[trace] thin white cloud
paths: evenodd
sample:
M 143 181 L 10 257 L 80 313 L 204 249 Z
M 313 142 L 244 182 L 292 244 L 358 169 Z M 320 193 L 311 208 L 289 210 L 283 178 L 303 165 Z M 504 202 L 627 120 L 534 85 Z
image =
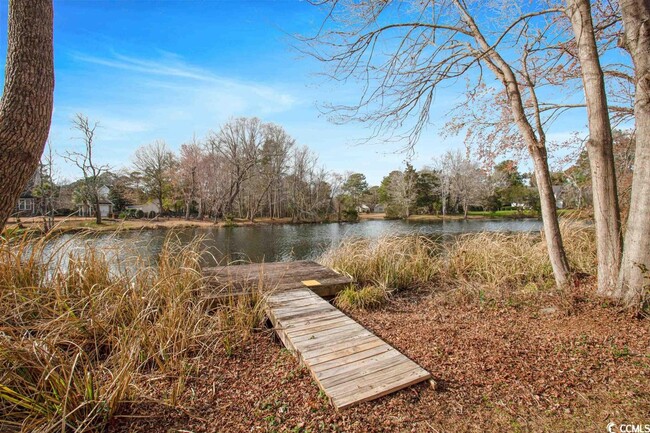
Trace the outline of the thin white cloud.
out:
M 211 81 L 217 79 L 207 71 L 184 63 L 176 56 L 166 54 L 167 61 L 164 60 L 158 61 L 136 58 L 119 54 L 115 54 L 111 57 L 106 58 L 77 53 L 71 55 L 76 60 L 92 64 L 146 74 L 190 79 L 202 81 Z
M 162 51 L 160 60 L 142 59 L 116 53 L 109 57 L 100 57 L 77 53 L 72 54 L 73 59 L 86 63 L 147 75 L 182 80 L 168 80 L 160 79 L 147 83 L 170 89 L 187 90 L 196 89 L 196 83 L 191 88 L 188 83 L 197 82 L 205 84 L 216 90 L 227 91 L 232 94 L 240 94 L 244 97 L 252 96 L 272 103 L 273 109 L 264 111 L 273 112 L 279 110 L 288 110 L 299 102 L 293 95 L 278 90 L 270 86 L 236 80 L 219 76 L 205 69 L 186 63 L 176 54 Z

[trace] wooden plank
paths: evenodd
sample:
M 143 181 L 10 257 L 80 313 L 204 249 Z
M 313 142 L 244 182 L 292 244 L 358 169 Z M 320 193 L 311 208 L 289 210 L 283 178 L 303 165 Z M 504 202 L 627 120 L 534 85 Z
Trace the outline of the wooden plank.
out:
M 359 345 L 376 339 L 376 336 L 372 335 L 364 335 L 354 338 L 350 338 L 344 341 L 340 341 L 337 343 L 333 343 L 325 347 L 321 346 L 321 347 L 310 348 L 310 350 L 301 350 L 301 357 L 309 362 L 313 358 L 340 350 L 341 349 L 350 348 L 355 345 Z
M 290 329 L 296 327 L 317 323 L 322 321 L 331 320 L 335 318 L 340 318 L 341 316 L 339 310 L 333 310 L 311 315 L 307 317 L 299 319 L 292 320 L 286 323 L 281 323 L 285 329 Z
M 321 332 L 309 332 L 298 335 L 294 335 L 289 332 L 292 338 L 295 343 L 321 341 L 326 340 L 335 341 L 339 341 L 347 335 L 357 335 L 364 331 L 369 332 L 364 329 L 366 328 L 360 327 L 356 322 L 349 323 L 349 322 Z
M 355 345 L 347 345 L 336 350 L 332 350 L 319 354 L 313 354 L 308 358 L 308 362 L 311 367 L 317 366 L 321 364 L 351 355 L 357 354 L 373 348 L 386 345 L 383 341 L 375 338 L 372 338 L 365 341 L 359 341 L 355 342 Z
M 381 355 L 359 361 L 356 365 L 345 365 L 337 369 L 329 369 L 317 376 L 323 385 L 329 388 L 333 388 L 340 384 L 352 383 L 360 379 L 366 380 L 370 375 L 390 369 L 392 371 L 399 367 L 406 366 L 403 355 L 395 350 L 395 354 L 391 351 Z M 408 365 L 409 368 L 413 368 L 413 365 Z
M 406 376 L 411 372 L 418 371 L 419 367 L 415 364 L 402 363 L 396 365 L 391 368 L 383 369 L 369 375 L 357 377 L 348 381 L 344 381 L 329 385 L 328 390 L 333 398 L 343 398 L 352 397 L 378 387 L 384 384 L 401 381 L 402 377 Z
M 368 374 L 367 367 L 379 365 L 378 362 L 383 360 L 395 358 L 401 361 L 402 360 L 400 352 L 387 345 L 383 345 L 378 347 L 372 355 L 354 360 L 350 359 L 341 360 L 337 359 L 339 365 L 333 365 L 329 368 L 322 367 L 319 369 L 311 368 L 321 380 L 343 375 L 348 379 L 352 379 L 355 372 L 363 372 L 363 374 Z
M 380 354 L 396 350 L 387 344 L 381 344 L 369 347 L 368 349 L 361 349 L 355 352 L 342 354 L 329 360 L 320 362 L 312 363 L 310 367 L 313 372 L 317 374 L 324 371 L 339 367 L 342 365 L 352 364 L 357 361 L 361 360 Z
M 353 405 L 379 398 L 421 382 L 430 379 L 431 375 L 421 368 L 412 371 L 402 376 L 389 379 L 363 390 L 358 390 L 353 394 L 340 397 L 333 397 L 332 401 L 335 406 L 340 409 L 346 408 Z
M 302 287 L 295 290 L 273 293 L 268 295 L 266 309 L 280 339 L 304 364 L 335 407 L 341 408 L 379 397 L 431 377 L 428 373 L 411 360 L 308 289 Z
M 334 317 L 333 319 L 325 321 L 308 324 L 298 327 L 286 327 L 285 329 L 288 334 L 293 338 L 299 337 L 304 335 L 313 334 L 317 332 L 323 332 L 328 330 L 333 329 L 350 324 L 351 320 L 345 317 Z

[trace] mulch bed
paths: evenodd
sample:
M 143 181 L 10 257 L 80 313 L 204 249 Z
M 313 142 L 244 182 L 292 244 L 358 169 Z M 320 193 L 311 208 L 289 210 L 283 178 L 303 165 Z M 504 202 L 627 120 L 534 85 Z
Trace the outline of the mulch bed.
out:
M 608 422 L 650 424 L 650 320 L 636 318 L 589 296 L 570 301 L 552 296 L 539 296 L 528 302 L 447 302 L 445 296 L 410 292 L 396 297 L 380 310 L 349 313 L 354 318 L 432 373 L 436 382 L 436 389 L 426 382 L 380 399 L 337 412 L 330 406 L 309 374 L 274 338 L 270 331 L 257 332 L 246 346 L 230 357 L 215 356 L 215 360 L 205 361 L 187 381 L 176 406 L 169 405 L 171 385 L 164 382 L 156 385 L 149 401 L 125 404 L 108 430 L 114 432 L 198 432 L 280 431 L 303 432 L 335 431 L 352 432 L 565 431 L 605 432 Z

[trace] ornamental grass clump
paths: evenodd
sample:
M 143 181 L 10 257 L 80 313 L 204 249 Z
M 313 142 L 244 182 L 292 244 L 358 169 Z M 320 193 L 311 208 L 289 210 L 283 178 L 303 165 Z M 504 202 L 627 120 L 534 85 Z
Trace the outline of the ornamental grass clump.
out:
M 368 310 L 378 308 L 384 305 L 388 300 L 389 294 L 386 288 L 378 286 L 365 286 L 361 288 L 358 288 L 353 285 L 350 285 L 336 295 L 335 302 L 337 306 L 345 310 Z
M 360 284 L 385 288 L 389 290 L 401 290 L 429 284 L 435 281 L 441 270 L 439 256 L 440 244 L 425 236 L 413 235 L 411 236 L 387 236 L 372 240 L 366 239 L 352 239 L 344 241 L 339 246 L 328 251 L 320 258 L 320 262 L 324 265 L 348 274 Z
M 204 250 L 200 238 L 184 245 L 172 235 L 167 238 L 155 265 L 125 251 L 108 254 L 78 235 L 66 244 L 75 244 L 75 248 L 60 246 L 54 251 L 50 238 L 31 240 L 26 238 L 3 241 L 0 245 L 0 415 L 0 431 L 100 431 L 118 410 L 122 401 L 135 399 L 151 385 L 148 376 L 167 377 L 181 385 L 197 361 L 207 357 L 233 353 L 262 322 L 260 299 L 254 296 L 239 300 L 233 305 L 213 306 L 203 292 L 203 278 L 200 271 Z
M 481 232 L 461 234 L 457 236 L 435 239 L 419 235 L 403 236 L 386 236 L 375 240 L 355 239 L 342 242 L 339 246 L 329 250 L 320 259 L 321 263 L 353 277 L 361 287 L 366 285 L 398 290 L 413 288 L 429 288 L 436 290 L 464 291 L 490 297 L 501 296 L 508 297 L 514 293 L 531 293 L 555 288 L 553 275 L 544 238 L 538 233 L 515 233 Z M 596 275 L 596 254 L 593 228 L 577 222 L 569 221 L 561 224 L 568 259 L 575 274 L 579 276 Z

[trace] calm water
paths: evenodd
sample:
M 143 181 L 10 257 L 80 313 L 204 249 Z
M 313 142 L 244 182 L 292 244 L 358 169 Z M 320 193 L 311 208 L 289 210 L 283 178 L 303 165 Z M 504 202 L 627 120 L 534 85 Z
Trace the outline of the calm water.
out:
M 181 242 L 188 242 L 200 235 L 205 239 L 205 245 L 212 256 L 207 258 L 208 264 L 232 262 L 238 260 L 257 262 L 284 261 L 316 258 L 330 247 L 338 245 L 342 240 L 352 237 L 375 238 L 386 235 L 422 234 L 432 236 L 441 236 L 484 231 L 535 232 L 541 230 L 541 221 L 533 219 L 521 220 L 485 220 L 418 222 L 374 220 L 355 223 L 343 223 L 288 225 L 266 225 L 225 228 L 195 228 L 174 230 Z M 161 249 L 169 230 L 129 231 L 113 234 L 102 234 L 83 241 L 65 234 L 55 242 L 60 245 L 65 242 L 66 250 L 80 249 L 83 242 L 91 242 L 108 253 L 118 254 L 123 258 L 131 254 L 137 254 L 141 257 L 154 261 Z

